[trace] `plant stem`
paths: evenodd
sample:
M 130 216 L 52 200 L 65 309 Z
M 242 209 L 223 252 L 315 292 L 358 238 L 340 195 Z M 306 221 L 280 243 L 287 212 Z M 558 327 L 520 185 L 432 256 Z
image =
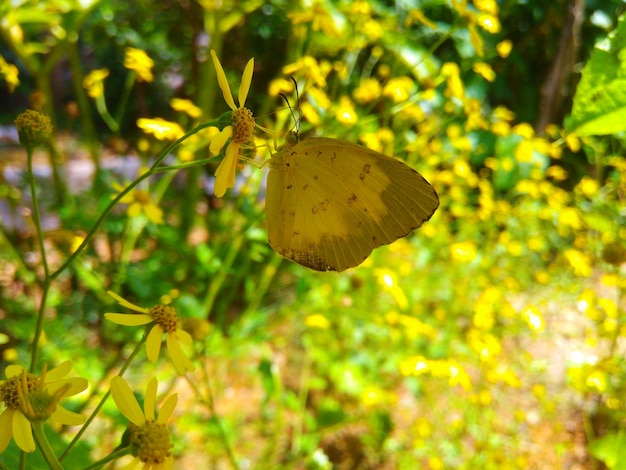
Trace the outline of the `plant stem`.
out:
M 44 428 L 44 421 L 33 421 L 31 424 L 34 436 L 37 443 L 38 447 L 47 463 L 50 469 L 57 470 L 64 470 L 51 447 L 45 435 Z
M 67 456 L 75 444 L 79 441 L 81 437 L 107 401 L 110 395 L 110 388 L 104 395 L 85 423 L 58 459 L 61 461 Z M 118 374 L 121 378 L 145 343 L 147 339 L 147 332 L 146 332 L 136 346 L 123 365 Z
M 83 470 L 94 470 L 102 467 L 108 463 L 130 454 L 130 447 L 123 447 L 123 448 L 116 450 L 106 457 L 84 468 Z
M 159 166 L 164 159 L 168 156 L 175 147 L 179 145 L 185 140 L 199 131 L 208 127 L 217 126 L 219 122 L 217 119 L 199 125 L 168 146 L 158 157 L 148 171 L 141 175 L 131 183 L 112 200 L 102 213 L 83 241 L 70 257 L 54 272 L 50 276 L 50 280 L 54 279 L 67 269 L 86 247 L 100 227 L 103 222 L 116 204 L 127 194 L 144 180 L 156 173 L 160 171 Z
M 32 146 L 26 146 L 27 156 L 27 164 L 33 211 L 33 221 L 35 226 L 42 264 L 44 269 L 44 278 L 42 282 L 42 295 L 39 306 L 36 327 L 33 339 L 31 356 L 30 371 L 34 372 L 37 363 L 38 349 L 39 342 L 43 328 L 43 321 L 45 317 L 45 310 L 47 302 L 47 298 L 51 282 L 50 273 L 44 241 L 39 207 L 37 195 L 37 188 L 32 164 L 33 150 Z

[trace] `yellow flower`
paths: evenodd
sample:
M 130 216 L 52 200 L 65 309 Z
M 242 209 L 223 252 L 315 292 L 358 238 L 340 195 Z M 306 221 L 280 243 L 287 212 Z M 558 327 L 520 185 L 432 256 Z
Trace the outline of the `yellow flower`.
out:
M 130 47 L 125 48 L 124 66 L 128 69 L 136 72 L 140 81 L 151 82 L 153 81 L 153 75 L 151 70 L 154 65 L 154 61 L 142 50 Z
M 183 136 L 184 132 L 181 126 L 177 123 L 165 120 L 161 118 L 155 118 L 151 119 L 147 118 L 141 118 L 137 120 L 137 126 L 146 133 L 154 135 L 159 140 L 176 140 Z
M 311 328 L 329 329 L 330 323 L 328 319 L 324 316 L 320 314 L 310 314 L 305 319 L 305 325 Z
M 148 384 L 145 395 L 143 411 L 129 386 L 122 377 L 116 376 L 111 381 L 111 394 L 118 408 L 130 422 L 128 426 L 129 436 L 128 440 L 131 454 L 136 458 L 129 466 L 144 464 L 141 468 L 158 470 L 173 469 L 172 443 L 169 430 L 166 425 L 177 403 L 177 394 L 170 395 L 161 406 L 157 417 L 155 417 L 155 408 L 158 383 L 156 378 L 152 378 Z
M 202 110 L 198 107 L 190 100 L 184 99 L 175 98 L 170 101 L 170 106 L 175 110 L 181 112 L 185 112 L 189 116 L 195 119 L 202 117 Z
M 0 76 L 4 76 L 6 82 L 10 93 L 13 93 L 15 89 L 19 84 L 19 79 L 18 77 L 19 73 L 19 69 L 15 65 L 7 63 L 3 56 L 0 55 Z
M 324 63 L 320 64 L 314 57 L 308 55 L 303 57 L 294 62 L 283 67 L 282 73 L 287 76 L 291 76 L 296 75 L 301 76 L 306 79 L 307 83 L 311 82 L 315 87 L 322 88 L 327 88 L 326 77 L 330 71 L 324 65 Z
M 105 313 L 105 318 L 117 324 L 129 326 L 145 325 L 154 322 L 154 326 L 150 330 L 146 342 L 147 357 L 152 362 L 156 362 L 159 356 L 163 334 L 166 334 L 167 349 L 170 357 L 178 373 L 182 375 L 189 371 L 193 371 L 194 367 L 190 360 L 183 353 L 180 342 L 188 344 L 192 342 L 191 336 L 179 327 L 179 320 L 174 308 L 163 305 L 157 305 L 149 309 L 135 305 L 112 292 L 107 292 L 123 306 L 138 313 L 133 314 L 113 313 Z
M 248 61 L 243 73 L 238 95 L 239 107 L 235 105 L 223 68 L 214 50 L 210 50 L 216 70 L 219 85 L 225 100 L 232 111 L 232 125 L 226 126 L 211 140 L 210 151 L 216 155 L 230 138 L 230 142 L 226 148 L 224 158 L 220 163 L 215 173 L 216 179 L 214 193 L 216 197 L 222 197 L 228 188 L 232 188 L 235 183 L 235 172 L 240 150 L 243 144 L 253 141 L 253 132 L 255 124 L 252 112 L 244 107 L 251 83 L 254 66 L 254 58 Z
M 404 76 L 390 79 L 383 89 L 383 95 L 392 99 L 394 103 L 399 103 L 407 101 L 410 97 L 414 89 L 414 83 L 411 78 Z
M 340 32 L 335 24 L 333 17 L 323 2 L 315 2 L 308 10 L 301 12 L 293 12 L 288 14 L 288 18 L 292 21 L 293 25 L 311 23 L 313 31 L 322 31 L 324 35 L 331 38 L 340 36 Z
M 501 25 L 499 20 L 496 16 L 489 14 L 484 13 L 477 15 L 476 20 L 477 24 L 487 31 L 493 34 L 499 33 L 501 29 Z
M 502 41 L 496 45 L 496 49 L 501 58 L 507 58 L 512 50 L 513 46 L 512 42 L 509 40 L 504 40 Z
M 103 81 L 109 74 L 109 70 L 105 68 L 101 69 L 97 69 L 92 71 L 85 77 L 83 81 L 83 85 L 87 92 L 90 97 L 95 99 L 101 97 L 104 93 L 104 85 Z
M 49 371 L 44 367 L 40 377 L 27 372 L 22 366 L 14 365 L 8 366 L 5 371 L 7 380 L 0 382 L 0 398 L 6 407 L 0 416 L 0 453 L 4 451 L 12 436 L 20 449 L 26 452 L 32 452 L 36 449 L 32 433 L 31 421 L 43 421 L 49 418 L 65 425 L 81 425 L 85 419 L 80 415 L 69 411 L 58 404 L 60 399 L 78 394 L 87 388 L 87 381 L 82 378 L 65 378 L 72 368 L 72 364 L 68 361 Z
M 483 62 L 479 62 L 473 65 L 473 70 L 487 80 L 487 81 L 492 82 L 496 79 L 496 75 L 491 66 Z
M 448 62 L 443 64 L 441 71 L 442 76 L 447 77 L 447 88 L 446 92 L 447 94 L 459 99 L 463 99 L 465 95 L 463 82 L 460 77 L 460 70 L 457 64 Z
M 128 204 L 127 213 L 129 217 L 138 217 L 141 213 L 145 214 L 149 221 L 158 224 L 164 224 L 163 211 L 154 203 L 150 194 L 147 190 L 135 188 L 130 191 L 120 199 L 119 203 L 124 204 Z M 113 182 L 113 187 L 120 192 L 124 189 L 121 185 Z
M 336 111 L 335 116 L 338 122 L 348 125 L 353 125 L 358 121 L 358 117 L 354 108 L 354 106 L 349 97 L 343 95 L 340 99 L 339 105 Z
M 437 31 L 437 24 L 431 20 L 427 18 L 421 10 L 417 9 L 410 11 L 405 21 L 405 27 L 408 27 L 415 23 L 419 22 L 432 29 Z
M 380 83 L 377 79 L 371 78 L 366 79 L 362 79 L 358 87 L 354 90 L 353 95 L 356 101 L 362 104 L 367 104 L 377 99 L 381 96 L 382 90 Z

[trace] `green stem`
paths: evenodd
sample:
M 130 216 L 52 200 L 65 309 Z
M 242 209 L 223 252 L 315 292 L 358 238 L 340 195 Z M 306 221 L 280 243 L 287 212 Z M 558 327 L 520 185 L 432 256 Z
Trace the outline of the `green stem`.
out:
M 33 209 L 33 217 L 37 234 L 38 243 L 44 269 L 45 277 L 48 278 L 50 274 L 49 268 L 47 260 L 41 224 L 40 212 L 37 195 L 35 178 L 32 164 L 33 150 L 31 147 L 27 147 L 27 161 L 31 196 Z
M 99 114 L 109 128 L 116 136 L 119 135 L 119 127 L 118 123 L 110 114 L 107 107 L 105 99 L 104 94 L 102 94 L 95 99 L 96 107 Z
M 35 439 L 40 450 L 50 469 L 57 470 L 64 470 L 51 447 L 45 435 L 44 428 L 44 421 L 33 421 L 31 424 Z
M 173 165 L 163 166 L 159 167 L 155 169 L 155 173 L 165 172 L 174 170 L 178 170 L 196 167 L 205 165 L 213 161 L 216 158 L 214 157 L 207 158 Z
M 217 119 L 199 125 L 169 145 L 164 150 L 155 161 L 148 171 L 141 175 L 132 182 L 109 203 L 83 241 L 72 255 L 54 272 L 50 276 L 50 280 L 54 279 L 67 269 L 86 247 L 100 227 L 103 222 L 116 204 L 133 189 L 143 181 L 159 171 L 159 166 L 164 159 L 170 154 L 175 147 L 179 145 L 185 140 L 203 129 L 216 126 L 220 123 Z
M 114 118 L 117 123 L 121 123 L 123 116 L 125 110 L 134 84 L 135 84 L 137 76 L 137 71 L 131 70 L 127 76 L 123 90 L 123 94 L 118 102 L 118 106 L 114 114 Z
M 94 470 L 102 467 L 108 463 L 130 454 L 130 447 L 123 447 L 113 452 L 106 457 L 84 468 L 83 470 Z
M 42 283 L 42 297 L 40 302 L 35 332 L 33 339 L 31 358 L 30 371 L 34 372 L 37 362 L 38 350 L 38 346 L 42 333 L 48 294 L 51 280 L 50 273 L 44 241 L 39 207 L 36 188 L 36 184 L 32 164 L 33 148 L 26 145 L 27 157 L 27 162 L 31 195 L 33 211 L 33 219 L 36 230 L 40 254 L 44 271 L 44 279 Z
M 43 281 L 42 292 L 35 331 L 33 339 L 31 357 L 30 372 L 34 374 L 38 358 L 38 346 L 43 329 L 43 322 L 45 318 L 45 311 L 50 285 L 50 279 L 48 278 Z
M 58 459 L 61 461 L 67 456 L 73 447 L 80 439 L 86 430 L 95 418 L 110 396 L 110 388 L 104 395 L 92 413 L 83 425 L 82 427 Z M 121 378 L 128 368 L 147 340 L 147 332 L 146 332 L 136 346 L 123 365 L 118 374 Z

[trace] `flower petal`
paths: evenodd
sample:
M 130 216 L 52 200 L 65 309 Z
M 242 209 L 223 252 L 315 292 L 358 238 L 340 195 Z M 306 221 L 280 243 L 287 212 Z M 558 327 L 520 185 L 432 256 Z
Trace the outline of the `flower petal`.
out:
M 216 71 L 219 86 L 222 91 L 224 98 L 229 107 L 233 110 L 237 109 L 234 102 L 227 80 L 221 64 L 214 50 L 211 50 L 211 53 Z
M 138 312 L 147 314 L 148 312 L 149 314 L 149 309 L 145 308 L 135 305 L 128 301 L 123 298 L 117 294 L 111 291 L 107 291 L 108 294 L 112 297 L 121 305 L 131 310 Z
M 169 355 L 177 371 L 180 375 L 184 375 L 186 372 L 190 372 L 194 370 L 194 367 L 191 361 L 185 355 L 175 335 L 171 334 L 167 334 L 167 346 Z
M 46 372 L 45 379 L 45 383 L 48 384 L 62 379 L 69 374 L 73 366 L 70 361 L 65 361 L 56 367 Z
M 186 331 L 179 328 L 178 328 L 175 333 L 174 333 L 180 342 L 187 344 L 192 344 L 193 340 L 192 336 Z
M 143 314 L 131 314 L 109 313 L 104 313 L 105 318 L 117 324 L 128 326 L 133 326 L 144 325 L 149 323 L 154 320 L 151 315 Z
M 159 410 L 157 422 L 165 424 L 170 417 L 177 403 L 178 396 L 177 392 L 167 398 Z
M 216 180 L 215 183 L 214 193 L 216 197 L 222 197 L 228 188 L 233 188 L 235 181 L 235 173 L 238 154 L 240 145 L 231 142 L 227 148 L 226 153 L 224 158 L 218 167 L 215 173 Z
M 150 202 L 144 206 L 144 211 L 146 215 L 150 221 L 156 224 L 163 224 L 164 222 L 163 215 L 163 211 L 154 203 Z
M 155 419 L 155 409 L 156 399 L 158 384 L 156 378 L 152 378 L 149 382 L 146 391 L 144 401 L 144 414 L 146 419 L 150 421 Z
M 12 423 L 13 437 L 19 448 L 26 452 L 35 452 L 35 444 L 32 432 L 32 428 L 29 420 L 20 412 L 16 411 L 13 415 Z
M 23 374 L 21 373 L 26 369 L 20 365 L 9 365 L 5 370 L 5 375 L 8 379 L 9 378 L 16 376 Z
M 13 409 L 7 408 L 0 415 L 0 454 L 4 451 L 8 445 L 12 436 L 12 422 L 13 414 L 17 411 Z
M 142 211 L 143 207 L 140 203 L 136 202 L 132 202 L 129 206 L 127 210 L 127 213 L 129 217 L 136 217 L 140 215 Z
M 213 137 L 210 143 L 209 148 L 211 154 L 215 155 L 219 154 L 219 153 L 222 148 L 226 143 L 228 139 L 232 137 L 233 131 L 233 126 L 227 126 Z
M 63 393 L 62 397 L 67 397 L 75 395 L 82 392 L 86 389 L 88 385 L 88 381 L 86 379 L 79 377 L 75 377 L 56 381 L 51 383 L 46 382 L 46 386 L 48 393 L 53 394 L 58 390 L 69 385 L 69 386 Z
M 163 333 L 163 329 L 160 325 L 156 324 L 151 330 L 148 335 L 146 342 L 146 348 L 147 356 L 150 361 L 154 363 L 158 358 L 161 346 Z
M 111 394 L 118 408 L 126 418 L 138 426 L 142 426 L 146 421 L 141 409 L 129 386 L 122 377 L 116 376 L 111 381 Z
M 240 85 L 238 97 L 239 101 L 239 107 L 244 107 L 250 87 L 254 68 L 254 58 L 251 58 L 248 62 L 245 68 L 242 76 L 242 80 Z
M 77 413 L 70 411 L 59 405 L 58 404 L 54 412 L 51 416 L 51 419 L 55 420 L 55 421 L 64 425 L 75 426 L 82 425 L 85 421 L 85 417 Z

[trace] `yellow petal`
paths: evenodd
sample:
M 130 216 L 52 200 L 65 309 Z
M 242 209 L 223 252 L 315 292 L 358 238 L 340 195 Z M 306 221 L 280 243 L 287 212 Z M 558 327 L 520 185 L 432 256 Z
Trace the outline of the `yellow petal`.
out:
M 35 445 L 30 422 L 21 412 L 17 411 L 13 415 L 12 426 L 14 439 L 19 448 L 26 452 L 35 452 Z
M 12 436 L 12 418 L 15 410 L 7 408 L 0 415 L 0 454 L 5 450 L 9 443 Z
M 250 87 L 254 68 L 254 58 L 251 58 L 248 62 L 245 68 L 242 76 L 242 80 L 240 85 L 238 97 L 239 101 L 239 107 L 244 107 Z
M 170 417 L 177 403 L 178 394 L 173 394 L 167 398 L 159 410 L 157 422 L 161 423 L 166 423 Z
M 180 342 L 187 344 L 192 344 L 193 340 L 192 336 L 187 332 L 186 331 L 181 329 L 177 329 L 175 333 L 176 336 Z
M 21 373 L 26 369 L 20 365 L 9 365 L 5 370 L 5 375 L 8 379 L 9 378 L 16 376 L 23 374 Z
M 218 167 L 215 173 L 216 180 L 214 193 L 216 197 L 222 197 L 228 188 L 232 188 L 234 186 L 235 178 L 235 172 L 238 154 L 240 146 L 232 142 L 231 142 L 228 147 L 224 158 Z
M 142 426 L 146 421 L 141 409 L 129 386 L 122 377 L 116 376 L 111 381 L 111 387 L 110 385 L 111 394 L 118 408 L 126 418 L 138 426 Z
M 107 291 L 108 295 L 109 295 L 115 299 L 119 304 L 131 310 L 146 314 L 149 313 L 149 309 L 140 307 L 131 303 L 112 291 Z
M 219 86 L 222 91 L 225 100 L 229 107 L 233 110 L 237 109 L 234 102 L 226 77 L 220 62 L 214 50 L 211 50 L 211 54 L 214 64 L 216 71 Z
M 75 377 L 77 378 L 72 378 L 49 382 L 46 379 L 46 388 L 50 394 L 54 394 L 59 389 L 67 387 L 62 396 L 67 397 L 80 393 L 86 389 L 88 385 L 88 383 L 86 379 L 79 377 Z
M 142 211 L 143 207 L 140 203 L 136 202 L 132 202 L 129 206 L 127 210 L 127 213 L 129 217 L 136 217 L 140 215 Z
M 230 137 L 232 137 L 233 131 L 233 126 L 227 126 L 212 138 L 209 148 L 211 154 L 217 155 Z
M 163 224 L 164 222 L 163 216 L 163 212 L 157 205 L 153 203 L 149 203 L 144 206 L 144 211 L 149 220 L 154 223 L 159 224 Z
M 154 363 L 158 358 L 161 346 L 163 333 L 163 329 L 160 325 L 156 324 L 151 330 L 148 335 L 146 342 L 146 346 L 147 356 L 150 361 Z
M 117 324 L 128 326 L 133 326 L 144 325 L 149 323 L 154 320 L 150 315 L 144 314 L 131 314 L 109 313 L 104 313 L 105 318 Z
M 167 334 L 167 344 L 168 352 L 177 371 L 180 375 L 184 375 L 186 372 L 190 372 L 194 370 L 194 367 L 192 363 L 185 355 L 181 348 L 177 338 L 172 334 Z
M 146 391 L 144 402 L 144 414 L 147 420 L 151 421 L 155 419 L 155 407 L 156 399 L 158 384 L 156 378 L 152 378 L 149 382 Z
M 85 422 L 85 418 L 81 415 L 77 413 L 72 412 L 66 409 L 59 405 L 58 404 L 54 412 L 51 416 L 51 419 L 55 420 L 55 421 L 64 425 L 77 426 L 82 424 Z
M 72 368 L 72 363 L 69 361 L 65 361 L 58 366 L 50 370 L 46 373 L 45 380 L 46 384 L 54 382 L 63 378 L 68 375 Z

